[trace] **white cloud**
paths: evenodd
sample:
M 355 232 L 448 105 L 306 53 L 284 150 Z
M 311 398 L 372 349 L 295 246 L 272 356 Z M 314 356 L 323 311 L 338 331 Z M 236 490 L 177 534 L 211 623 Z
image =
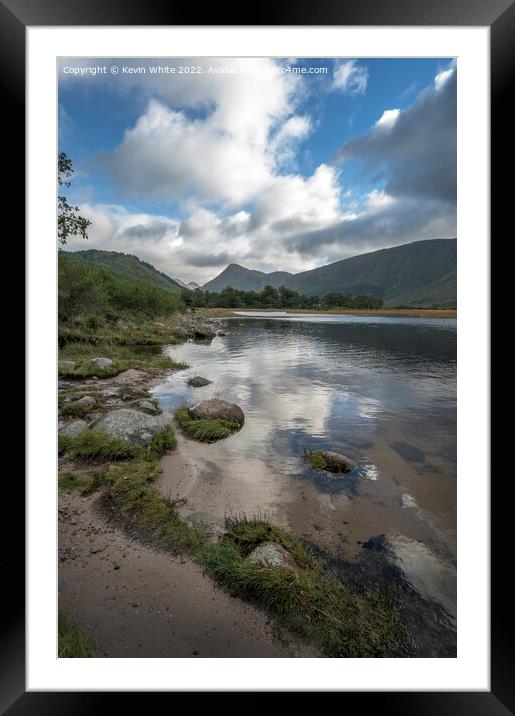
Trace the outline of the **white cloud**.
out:
M 156 91 L 160 98 L 151 98 L 134 126 L 126 131 L 122 142 L 105 160 L 110 176 L 123 194 L 133 197 L 143 196 L 158 200 L 184 200 L 193 198 L 199 202 L 218 202 L 227 207 L 241 207 L 271 183 L 282 165 L 292 160 L 293 146 L 306 137 L 312 127 L 309 116 L 296 116 L 295 108 L 303 93 L 299 76 L 274 72 L 275 63 L 267 58 L 255 60 L 230 60 L 239 72 L 215 77 L 201 74 L 165 84 L 157 80 Z
M 346 60 L 336 64 L 333 73 L 333 89 L 338 90 L 344 94 L 351 95 L 361 95 L 366 92 L 368 81 L 368 69 L 363 65 L 358 64 L 357 60 Z
M 387 129 L 391 128 L 396 122 L 398 118 L 400 113 L 400 109 L 396 108 L 397 109 L 385 110 L 379 120 L 375 124 L 376 127 L 381 127 Z
M 241 73 L 214 76 L 178 77 L 172 82 L 146 76 L 141 91 L 147 92 L 139 119 L 127 130 L 120 145 L 106 159 L 106 166 L 124 196 L 164 201 L 177 208 L 174 216 L 137 212 L 115 205 L 81 203 L 81 212 L 92 220 L 89 241 L 71 240 L 70 249 L 98 248 L 135 254 L 170 275 L 188 281 L 207 282 L 232 261 L 263 271 L 283 270 L 297 272 L 381 246 L 394 245 L 413 240 L 455 235 L 455 68 L 443 70 L 406 110 L 387 109 L 366 134 L 349 140 L 337 153 L 340 160 L 354 159 L 363 162 L 372 187 L 382 185 L 364 195 L 343 186 L 345 177 L 337 167 L 322 163 L 309 177 L 298 174 L 295 166 L 300 144 L 314 129 L 313 118 L 298 109 L 303 86 L 297 75 L 274 73 L 272 60 L 256 60 L 259 71 L 249 76 L 253 68 L 251 61 L 229 60 L 240 65 Z M 336 64 L 333 85 L 336 90 L 352 96 L 366 91 L 368 70 L 353 59 Z
M 450 68 L 445 70 L 439 73 L 435 76 L 434 83 L 435 87 L 437 91 L 441 89 L 445 84 L 452 76 L 454 72 L 454 68 Z

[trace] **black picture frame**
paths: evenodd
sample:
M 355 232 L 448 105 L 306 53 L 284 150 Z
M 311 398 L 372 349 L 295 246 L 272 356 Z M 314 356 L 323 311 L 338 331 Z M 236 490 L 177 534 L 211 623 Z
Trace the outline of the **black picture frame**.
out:
M 319 0 L 315 3 L 276 1 L 272 7 L 253 5 L 246 16 L 234 18 L 234 11 L 215 3 L 207 5 L 174 5 L 164 0 L 50 0 L 0 0 L 0 78 L 7 125 L 4 136 L 4 158 L 12 194 L 9 198 L 9 209 L 16 217 L 16 233 L 21 234 L 25 211 L 23 194 L 25 129 L 25 31 L 28 26 L 163 25 L 283 25 L 489 26 L 491 35 L 491 218 L 491 236 L 503 227 L 510 202 L 511 184 L 503 179 L 509 175 L 513 141 L 509 133 L 513 128 L 509 110 L 515 71 L 515 7 L 512 0 L 340 0 Z M 511 592 L 504 583 L 507 561 L 507 546 L 512 541 L 509 517 L 502 519 L 502 512 L 512 504 L 505 493 L 512 476 L 501 476 L 501 485 L 491 482 L 492 521 L 491 527 L 491 691 L 441 692 L 347 692 L 339 694 L 339 707 L 347 709 L 356 699 L 358 708 L 376 708 L 386 713 L 425 716 L 456 714 L 500 716 L 515 712 L 515 650 L 509 627 L 513 613 Z M 122 694 L 63 692 L 25 692 L 25 537 L 22 518 L 10 526 L 8 540 L 4 536 L 4 574 L 10 575 L 3 591 L 7 603 L 2 611 L 0 651 L 0 710 L 14 716 L 21 714 L 91 714 L 117 707 Z M 24 485 L 19 474 L 18 480 L 8 479 L 9 510 L 20 517 L 25 505 Z M 130 693 L 131 709 L 148 709 L 156 694 Z M 265 694 L 256 694 L 252 700 L 253 709 L 258 710 Z M 210 708 L 222 701 L 210 693 Z

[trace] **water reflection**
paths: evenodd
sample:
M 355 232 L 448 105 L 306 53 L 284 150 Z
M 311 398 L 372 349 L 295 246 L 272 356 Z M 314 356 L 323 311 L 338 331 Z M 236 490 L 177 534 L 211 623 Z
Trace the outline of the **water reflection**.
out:
M 174 375 L 154 390 L 164 410 L 214 397 L 237 402 L 246 414 L 245 428 L 227 440 L 209 446 L 188 442 L 186 453 L 191 477 L 184 477 L 178 488 L 179 458 L 173 458 L 163 478 L 166 490 L 187 493 L 187 502 L 181 509 L 184 516 L 220 526 L 226 513 L 263 514 L 311 540 L 336 557 L 359 559 L 363 543 L 378 534 L 403 537 L 398 553 L 405 569 L 415 571 L 421 544 L 432 559 L 441 564 L 447 579 L 455 581 L 456 437 L 456 326 L 454 321 L 325 316 L 323 321 L 303 316 L 271 318 L 269 313 L 266 318 L 237 318 L 227 321 L 227 336 L 215 338 L 210 345 L 188 343 L 168 349 L 175 359 L 187 362 L 192 368 Z M 302 458 L 304 449 L 331 449 L 344 452 L 359 464 L 357 470 L 339 478 L 311 470 Z M 439 578 L 426 568 L 422 579 L 415 583 L 450 610 L 449 599 L 437 585 Z M 190 388 L 186 380 L 197 373 L 214 382 L 203 388 Z

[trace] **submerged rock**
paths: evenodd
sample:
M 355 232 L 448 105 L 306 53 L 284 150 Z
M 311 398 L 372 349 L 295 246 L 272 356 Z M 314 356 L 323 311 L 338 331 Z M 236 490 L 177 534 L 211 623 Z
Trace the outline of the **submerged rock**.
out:
M 189 411 L 190 415 L 193 419 L 215 419 L 224 420 L 243 425 L 245 417 L 242 409 L 236 404 L 217 399 L 210 399 L 194 405 Z
M 263 542 L 253 549 L 246 559 L 260 567 L 271 567 L 280 566 L 292 570 L 296 570 L 297 566 L 291 554 L 279 544 L 274 542 Z
M 77 364 L 73 361 L 66 360 L 62 360 L 58 362 L 58 367 L 60 371 L 67 372 L 74 371 Z
M 193 377 L 192 377 L 188 380 L 188 384 L 193 387 L 203 387 L 209 384 L 211 384 L 212 381 L 200 376 L 195 376 Z
M 103 357 L 101 357 L 91 358 L 90 363 L 91 365 L 97 368 L 105 368 L 110 367 L 113 365 L 113 361 L 110 359 Z
M 331 451 L 326 451 L 317 450 L 313 451 L 305 451 L 305 458 L 310 467 L 315 470 L 327 470 L 334 473 L 347 473 L 357 467 L 356 463 L 351 459 L 343 454 Z
M 76 420 L 64 426 L 60 431 L 61 433 L 73 438 L 76 437 L 88 427 L 88 423 L 83 420 Z
M 356 468 L 357 464 L 350 458 L 342 454 L 331 451 L 323 451 L 322 454 L 326 464 L 326 469 L 333 472 L 348 472 Z
M 138 445 L 147 445 L 155 435 L 164 429 L 164 425 L 159 418 L 130 408 L 122 408 L 117 410 L 113 410 L 104 415 L 102 419 L 96 424 L 95 428 L 110 435 Z

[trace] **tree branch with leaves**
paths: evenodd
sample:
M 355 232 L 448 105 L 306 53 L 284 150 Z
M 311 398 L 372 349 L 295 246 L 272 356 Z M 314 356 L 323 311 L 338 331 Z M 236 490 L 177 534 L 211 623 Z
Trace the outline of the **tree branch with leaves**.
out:
M 91 225 L 91 221 L 80 215 L 78 206 L 74 206 L 70 205 L 66 197 L 59 193 L 58 198 L 58 238 L 61 244 L 66 244 L 69 237 L 78 236 L 87 239 L 87 229 Z M 58 156 L 58 183 L 59 187 L 69 187 L 71 184 L 71 177 L 73 174 L 73 167 L 71 159 L 63 152 L 60 152 Z

